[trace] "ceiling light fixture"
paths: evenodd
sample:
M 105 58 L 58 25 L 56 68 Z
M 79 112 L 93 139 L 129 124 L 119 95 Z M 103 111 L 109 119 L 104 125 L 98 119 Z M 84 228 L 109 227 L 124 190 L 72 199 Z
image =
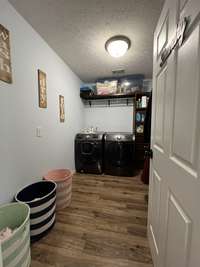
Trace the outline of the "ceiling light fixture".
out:
M 114 36 L 107 40 L 107 42 L 105 44 L 105 48 L 108 53 L 113 57 L 122 57 L 127 52 L 131 45 L 131 42 L 129 38 L 125 36 L 119 35 L 118 36 Z

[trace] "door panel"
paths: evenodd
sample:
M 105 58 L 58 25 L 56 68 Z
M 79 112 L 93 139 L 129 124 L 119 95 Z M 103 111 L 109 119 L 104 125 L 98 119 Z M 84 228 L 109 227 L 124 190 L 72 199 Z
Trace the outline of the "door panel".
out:
M 183 17 L 188 17 L 189 19 L 189 27 L 192 26 L 196 19 L 196 23 L 198 23 L 199 19 L 196 18 L 199 16 L 200 2 L 199 0 L 187 0 L 185 5 L 183 9 L 180 14 L 180 18 Z
M 180 9 L 181 11 L 188 0 L 180 0 Z
M 187 266 L 187 262 L 189 251 L 190 244 L 189 243 L 191 239 L 191 222 L 187 215 L 186 214 L 180 206 L 175 198 L 172 194 L 173 193 L 169 192 L 168 196 L 168 206 L 167 229 L 166 252 L 165 267 L 174 267 L 176 266 L 185 267 Z
M 163 23 L 163 24 L 158 35 L 157 42 L 157 56 L 159 57 L 160 54 L 166 46 L 167 45 L 168 37 L 168 14 L 164 22 Z
M 154 263 L 154 267 L 200 267 L 200 252 L 199 254 L 200 240 L 199 236 L 200 230 L 200 214 L 199 210 L 200 196 L 200 82 L 200 1 L 194 0 L 183 1 L 175 0 L 166 0 L 154 36 L 154 57 L 152 111 L 152 130 L 151 147 L 153 151 L 153 158 L 151 161 L 149 203 L 148 230 L 149 239 Z M 173 39 L 176 35 L 178 21 L 184 17 L 190 18 L 185 34 L 185 38 L 183 44 L 174 49 L 162 67 L 160 65 L 161 59 L 158 53 L 161 48 L 158 48 L 158 40 L 163 36 L 167 36 L 167 43 L 163 45 L 168 47 Z M 167 17 L 168 25 L 164 30 L 163 27 Z M 159 45 L 161 46 L 165 42 L 161 40 Z M 167 28 L 167 34 L 164 32 Z
M 155 113 L 156 111 L 155 134 L 155 144 L 159 147 L 162 152 L 164 148 L 164 133 L 165 129 L 164 125 L 164 121 L 165 113 L 164 115 L 165 109 L 165 100 L 166 82 L 166 75 L 167 69 L 165 69 L 158 75 L 157 79 L 156 96 L 157 100 L 156 104 L 156 108 Z
M 158 46 L 159 42 L 159 36 L 163 29 L 163 25 L 167 23 L 167 27 L 164 28 L 167 29 L 166 37 L 167 35 L 167 41 L 164 46 L 165 48 L 172 37 L 172 31 L 173 33 L 172 24 L 173 26 L 172 20 L 175 21 L 174 14 L 174 10 L 170 11 L 171 3 L 166 2 L 160 18 L 158 24 L 158 26 L 154 35 L 154 74 L 153 81 L 154 87 L 153 91 L 152 120 L 152 134 L 153 140 L 151 141 L 151 145 L 154 152 L 154 157 L 153 168 L 151 165 L 151 171 L 149 199 L 148 229 L 150 245 L 155 267 L 164 267 L 159 264 L 162 252 L 162 247 L 161 240 L 165 237 L 164 233 L 160 227 L 162 217 L 161 216 L 161 209 L 167 209 L 165 201 L 167 199 L 162 196 L 167 193 L 163 190 L 165 187 L 165 175 L 162 171 L 164 164 L 164 158 L 166 151 L 168 151 L 166 142 L 167 138 L 166 133 L 169 130 L 165 127 L 166 123 L 163 117 L 167 118 L 168 109 L 166 110 L 164 109 L 168 108 L 166 98 L 168 95 L 168 70 L 169 72 L 167 64 L 160 69 L 160 54 L 158 54 L 159 50 Z
M 175 93 L 175 105 L 174 124 L 173 128 L 174 132 L 172 140 L 173 144 L 172 153 L 176 157 L 183 163 L 190 166 L 192 169 L 196 169 L 197 159 L 197 132 L 198 128 L 197 119 L 197 114 L 199 99 L 199 72 L 198 74 L 199 66 L 198 54 L 199 52 L 199 28 L 198 26 L 191 35 L 183 46 L 179 49 L 177 59 L 177 78 Z
M 157 245 L 159 238 L 157 230 L 154 234 L 154 229 L 158 229 L 156 228 L 159 227 L 159 221 L 160 207 L 160 203 L 161 185 L 161 178 L 155 170 L 153 175 L 152 192 L 152 220 L 151 222 L 152 230 L 154 237 L 155 240 L 154 240 L 156 248 L 158 248 L 158 245 Z

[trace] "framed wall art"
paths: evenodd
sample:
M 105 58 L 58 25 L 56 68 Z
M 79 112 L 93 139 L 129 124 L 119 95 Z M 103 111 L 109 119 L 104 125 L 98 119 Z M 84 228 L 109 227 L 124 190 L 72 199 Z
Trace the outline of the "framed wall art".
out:
M 12 83 L 12 73 L 11 64 L 10 45 L 10 36 L 9 32 L 4 26 L 0 24 L 0 80 L 1 80 L 8 83 Z
M 43 71 L 39 70 L 38 71 L 38 86 L 39 102 L 39 107 L 42 108 L 47 108 L 47 90 L 46 75 Z
M 65 109 L 64 100 L 64 96 L 60 95 L 59 96 L 59 103 L 60 117 L 60 122 L 64 122 L 65 120 Z

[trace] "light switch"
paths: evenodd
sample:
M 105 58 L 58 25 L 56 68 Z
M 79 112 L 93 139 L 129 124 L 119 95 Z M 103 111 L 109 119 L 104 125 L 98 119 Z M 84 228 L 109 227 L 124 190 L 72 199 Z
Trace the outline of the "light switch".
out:
M 36 128 L 36 136 L 38 137 L 42 137 L 42 128 L 40 126 Z

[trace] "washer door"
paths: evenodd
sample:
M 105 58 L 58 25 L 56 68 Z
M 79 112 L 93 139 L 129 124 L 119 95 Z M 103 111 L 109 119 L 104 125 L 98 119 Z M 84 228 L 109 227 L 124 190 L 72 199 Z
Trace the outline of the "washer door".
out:
M 103 155 L 102 148 L 102 142 L 85 140 L 86 141 L 78 142 L 76 144 L 76 150 L 75 154 L 76 164 L 76 170 L 81 172 L 82 171 L 86 172 L 87 173 L 101 173 L 102 171 L 102 159 Z
M 80 146 L 80 151 L 82 162 L 88 163 L 86 164 L 92 163 L 96 161 L 95 155 L 96 145 L 94 142 L 82 142 Z

